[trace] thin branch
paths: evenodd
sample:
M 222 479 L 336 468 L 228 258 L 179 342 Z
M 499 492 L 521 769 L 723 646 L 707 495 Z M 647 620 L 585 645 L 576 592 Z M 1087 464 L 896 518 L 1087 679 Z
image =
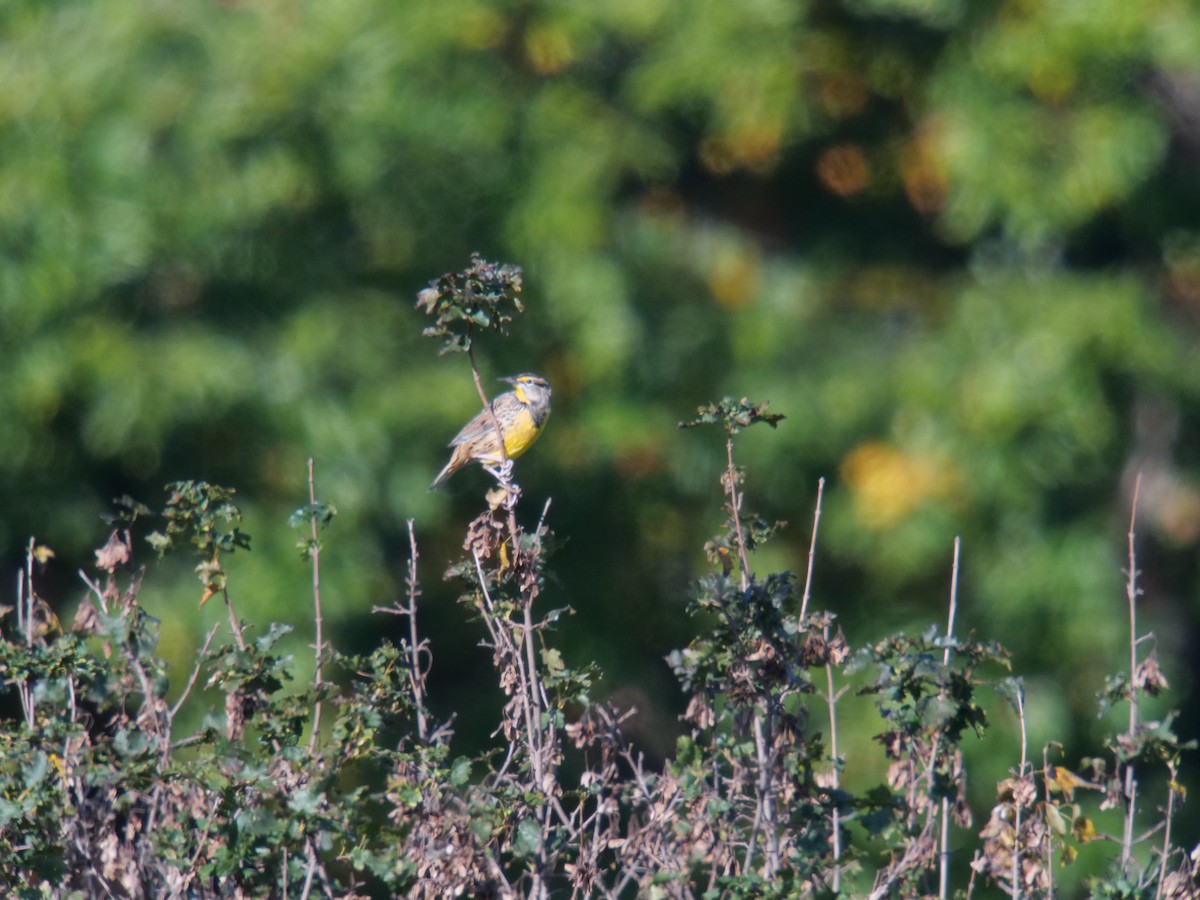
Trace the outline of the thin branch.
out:
M 502 467 L 509 461 L 504 444 L 504 434 L 492 403 L 483 387 L 473 353 L 473 348 L 469 343 L 466 351 L 474 382 L 479 396 L 483 406 L 488 412 L 498 439 L 500 460 Z
M 961 538 L 956 536 L 953 547 L 952 575 L 949 604 L 948 620 L 946 636 L 948 641 L 953 639 L 956 620 L 958 597 L 958 586 L 960 566 L 960 550 Z M 949 665 L 951 657 L 951 650 L 948 643 L 944 651 L 943 664 Z
M 826 699 L 829 722 L 832 790 L 831 821 L 831 835 L 834 865 L 832 880 L 833 894 L 839 894 L 841 885 L 841 872 L 840 861 L 842 853 L 839 803 L 840 779 L 840 764 L 837 721 L 837 703 L 840 693 L 835 690 L 833 666 L 827 655 L 825 664 L 826 684 Z M 820 477 L 818 483 L 803 592 L 798 624 L 798 636 L 806 629 L 805 620 L 811 596 L 816 548 L 823 505 L 824 477 Z M 830 627 L 827 619 L 822 629 L 825 646 L 829 645 Z
M 836 707 L 839 694 L 835 692 L 833 666 L 827 659 L 825 666 L 827 689 L 826 699 L 829 717 L 830 737 L 830 751 L 833 764 L 832 775 L 833 801 L 831 815 L 831 826 L 834 864 L 832 890 L 835 895 L 840 894 L 840 878 L 841 874 L 840 861 L 842 850 L 841 844 L 839 799 L 840 785 L 840 767 Z M 827 623 L 823 629 L 823 636 L 828 647 L 829 627 Z
M 321 725 L 322 707 L 320 692 L 324 683 L 323 674 L 324 643 L 323 634 L 323 619 L 320 592 L 320 549 L 316 508 L 315 475 L 314 459 L 310 457 L 308 461 L 308 481 L 311 536 L 310 553 L 312 564 L 312 582 L 315 622 L 315 659 L 314 684 L 317 694 L 314 704 L 312 727 L 309 743 L 309 753 L 315 750 Z
M 305 844 L 305 848 L 307 863 L 305 871 L 305 877 L 300 898 L 300 900 L 307 900 L 310 894 L 314 877 L 316 873 L 317 865 L 317 861 L 316 854 L 310 839 L 306 839 Z
M 489 629 L 498 648 L 517 667 L 520 684 L 521 708 L 525 726 L 526 744 L 532 770 L 539 789 L 542 784 L 542 761 L 538 737 L 539 733 L 535 726 L 528 687 L 529 675 L 525 671 L 525 664 L 521 654 L 505 628 L 492 628 L 489 622 Z M 487 587 L 486 580 L 478 554 L 472 553 L 480 586 L 485 602 L 485 620 L 494 614 L 494 605 Z
M 806 574 L 799 618 L 799 625 L 802 630 L 810 598 L 814 568 L 815 552 L 823 502 L 823 492 L 826 480 L 822 476 L 818 481 L 818 488 L 808 555 Z
M 1047 775 L 1050 770 L 1050 766 L 1048 753 L 1049 745 L 1043 745 L 1043 759 L 1042 780 L 1044 808 L 1049 809 L 1052 801 Z M 1054 854 L 1054 834 L 1052 829 L 1046 829 L 1044 837 L 1044 851 L 1046 855 L 1046 869 L 1047 873 L 1053 872 Z M 1051 876 L 1048 887 L 1047 896 L 1053 900 L 1055 893 L 1055 883 Z
M 32 610 L 31 606 L 27 609 L 25 598 L 27 593 L 32 596 L 32 583 L 26 584 L 26 575 L 24 570 L 18 570 L 17 604 L 18 618 L 18 628 L 25 636 L 27 646 L 31 646 L 32 640 L 32 628 L 30 624 L 32 616 Z M 36 702 L 33 697 L 27 676 L 15 679 L 27 727 L 33 730 L 36 714 Z
M 194 875 L 197 863 L 206 845 L 210 831 L 216 819 L 216 815 L 221 799 L 219 795 L 213 797 L 208 814 L 205 818 L 203 830 L 197 843 L 196 848 L 189 861 L 188 870 L 189 874 Z
M 1012 895 L 1015 900 L 1021 896 L 1020 862 L 1021 854 L 1021 819 L 1022 815 L 1021 800 L 1022 792 L 1014 791 L 1014 833 L 1012 853 Z M 1018 781 L 1024 778 L 1027 766 L 1027 729 L 1024 702 L 1024 693 L 1022 689 L 1015 691 L 1021 734 L 1021 755 Z
M 950 663 L 951 653 L 950 643 L 953 639 L 956 618 L 961 539 L 957 535 L 954 541 L 952 572 L 947 629 L 946 636 L 947 644 L 944 651 L 943 664 L 948 667 Z M 939 899 L 944 900 L 948 896 L 949 876 L 949 797 L 943 797 L 941 804 L 941 821 L 939 875 Z
M 535 530 L 535 534 L 540 533 L 542 529 L 552 501 L 552 498 L 547 498 L 544 505 Z
M 202 647 L 197 655 L 195 664 L 182 693 L 170 710 L 170 715 L 173 720 L 193 688 L 202 666 L 204 658 L 219 627 L 219 623 L 210 629 Z
M 482 382 L 474 356 L 472 344 L 468 343 L 466 353 L 476 389 L 484 408 L 488 413 L 497 437 L 500 463 L 494 473 L 505 494 L 504 506 L 507 512 L 507 522 L 510 538 L 513 544 L 514 559 L 518 549 L 518 529 L 515 516 L 515 506 L 520 494 L 520 487 L 511 481 L 511 463 L 505 447 L 504 434 L 493 404 L 483 387 Z
M 25 614 L 25 638 L 27 647 L 32 646 L 34 625 L 34 612 L 36 595 L 33 585 L 33 564 L 36 545 L 35 540 L 31 535 L 27 549 L 25 582 L 27 589 L 26 599 L 27 603 Z
M 1176 779 L 1178 774 L 1174 762 L 1168 762 L 1168 767 L 1171 776 L 1168 785 L 1168 795 L 1167 808 L 1165 812 L 1164 833 L 1160 859 L 1159 873 L 1156 894 L 1156 900 L 1162 900 L 1165 886 L 1166 872 L 1170 850 L 1171 826 L 1174 810 L 1174 805 L 1176 790 Z
M 241 625 L 237 617 L 231 598 L 227 589 L 222 589 L 221 593 L 229 618 L 231 630 L 239 649 L 243 651 L 247 650 L 247 645 L 243 633 Z
M 747 553 L 740 517 L 741 496 L 737 490 L 736 477 L 736 469 L 733 456 L 733 438 L 731 434 L 726 438 L 727 460 L 727 492 L 729 497 L 731 513 L 734 521 L 735 535 L 740 565 L 740 585 L 743 592 L 748 589 L 749 567 Z
M 1130 668 L 1129 673 L 1129 716 L 1128 735 L 1131 740 L 1136 734 L 1140 718 L 1139 701 L 1139 690 L 1135 682 L 1137 675 L 1137 625 L 1136 621 L 1137 599 L 1141 592 L 1137 582 L 1138 572 L 1136 567 L 1135 536 L 1136 516 L 1142 476 L 1139 472 L 1135 481 L 1127 539 L 1128 561 L 1126 589 L 1125 590 L 1128 609 L 1130 642 L 1129 649 Z M 1122 871 L 1126 871 L 1131 860 L 1135 811 L 1136 779 L 1134 765 L 1129 761 L 1125 766 L 1125 807 L 1121 859 Z
M 406 583 L 407 605 L 405 609 L 409 625 L 409 643 L 410 685 L 413 692 L 419 739 L 424 742 L 428 739 L 424 697 L 425 675 L 421 660 L 421 649 L 423 644 L 419 639 L 417 623 L 417 600 L 421 593 L 417 575 L 417 562 L 419 557 L 414 530 L 414 520 L 408 519 L 407 526 L 410 548 L 410 553 Z
M 532 597 L 526 597 L 522 609 L 523 621 L 520 627 L 526 655 L 526 683 L 530 709 L 536 721 L 540 720 L 543 706 L 539 696 L 539 680 L 537 676 L 537 665 L 534 647 L 534 630 L 532 622 Z M 533 767 L 537 781 L 536 789 L 549 795 L 553 793 L 543 781 L 545 777 L 544 766 L 545 762 L 542 758 L 541 737 L 550 737 L 537 730 L 538 738 L 536 749 L 539 758 Z M 531 742 L 531 751 L 535 745 Z
M 25 574 L 24 569 L 17 569 L 17 591 L 16 595 L 17 629 L 19 634 L 26 635 L 26 641 L 27 645 L 32 641 L 26 634 L 27 631 L 25 623 L 26 619 L 25 596 Z
M 756 821 L 760 821 L 765 834 L 763 842 L 766 867 L 765 877 L 772 879 L 777 875 L 780 867 L 778 826 L 773 783 L 773 755 L 771 751 L 773 714 L 768 710 L 763 714 L 756 713 L 754 720 L 754 734 L 758 769 L 758 807 L 761 811 L 761 818 L 756 810 Z M 747 866 L 749 869 L 749 853 Z

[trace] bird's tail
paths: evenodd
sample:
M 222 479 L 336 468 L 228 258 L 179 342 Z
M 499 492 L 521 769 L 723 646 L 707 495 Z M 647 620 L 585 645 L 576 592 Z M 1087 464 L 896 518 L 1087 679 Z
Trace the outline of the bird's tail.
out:
M 463 466 L 456 458 L 452 458 L 438 474 L 427 490 L 434 491 L 445 481 L 459 469 Z

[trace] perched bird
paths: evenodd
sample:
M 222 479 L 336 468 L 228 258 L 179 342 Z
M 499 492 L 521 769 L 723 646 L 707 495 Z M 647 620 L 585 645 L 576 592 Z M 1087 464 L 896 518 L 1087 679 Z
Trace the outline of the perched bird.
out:
M 467 423 L 449 445 L 455 449 L 451 458 L 429 487 L 434 490 L 455 472 L 472 462 L 479 462 L 490 470 L 523 454 L 540 436 L 551 410 L 551 387 L 545 379 L 535 374 L 522 374 L 517 376 L 499 379 L 513 385 L 513 389 L 494 398 L 492 406 L 502 434 L 504 450 L 501 456 L 495 422 L 486 408 Z

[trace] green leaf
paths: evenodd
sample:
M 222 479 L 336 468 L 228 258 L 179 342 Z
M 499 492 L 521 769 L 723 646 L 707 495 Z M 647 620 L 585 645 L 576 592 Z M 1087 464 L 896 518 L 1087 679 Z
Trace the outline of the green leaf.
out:
M 547 646 L 541 650 L 542 660 L 550 676 L 554 676 L 561 675 L 566 668 L 560 650 Z
M 543 844 L 540 827 L 535 819 L 526 817 L 520 820 L 517 827 L 513 845 L 514 854 L 520 858 L 532 858 L 540 852 Z
M 146 752 L 149 746 L 149 742 L 145 734 L 141 730 L 130 728 L 123 728 L 118 731 L 113 741 L 113 746 L 117 753 L 128 758 L 140 756 Z
M 1010 676 L 1002 679 L 996 683 L 996 692 L 1009 703 L 1017 714 L 1021 715 L 1024 698 L 1024 691 L 1023 678 Z
M 167 535 L 158 531 L 154 531 L 146 536 L 146 540 L 160 557 L 164 556 L 173 548 L 173 540 Z
M 1046 803 L 1044 807 L 1047 823 L 1054 832 L 1060 836 L 1065 836 L 1068 832 L 1068 826 L 1057 807 L 1054 803 Z
M 480 816 L 473 816 L 470 821 L 470 828 L 471 832 L 476 839 L 482 842 L 490 841 L 494 832 L 494 828 L 492 822 L 487 818 Z
M 26 790 L 33 788 L 39 784 L 44 780 L 48 770 L 48 757 L 46 753 L 39 751 L 33 755 L 32 764 L 26 767 L 23 773 L 23 779 Z
M 0 827 L 6 826 L 10 823 L 20 818 L 25 812 L 24 807 L 20 804 L 0 797 Z
M 325 798 L 323 793 L 306 786 L 298 790 L 289 797 L 288 806 L 291 811 L 304 816 L 312 816 L 318 813 Z
M 276 622 L 272 622 L 269 627 L 268 632 L 255 640 L 255 645 L 258 650 L 265 653 L 271 649 L 280 639 L 294 630 L 291 625 Z

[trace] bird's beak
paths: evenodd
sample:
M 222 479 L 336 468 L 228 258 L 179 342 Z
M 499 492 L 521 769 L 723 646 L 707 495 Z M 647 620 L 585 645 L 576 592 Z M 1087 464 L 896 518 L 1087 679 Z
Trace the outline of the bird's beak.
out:
M 515 385 L 517 381 L 517 376 L 507 376 L 496 379 L 510 384 Z

